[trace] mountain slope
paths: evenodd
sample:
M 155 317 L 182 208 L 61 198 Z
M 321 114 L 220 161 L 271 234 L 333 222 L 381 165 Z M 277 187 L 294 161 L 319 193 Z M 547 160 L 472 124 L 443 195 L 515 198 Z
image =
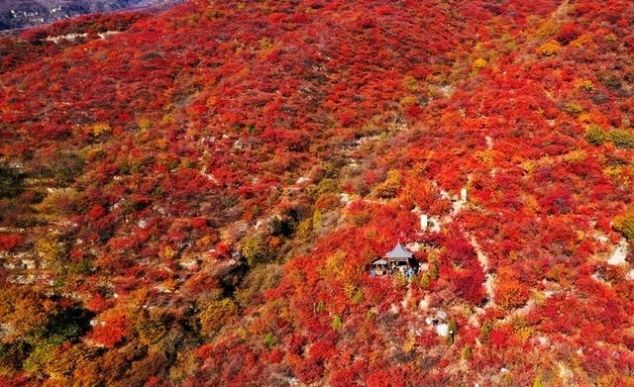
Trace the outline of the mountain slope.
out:
M 3 68 L 0 99 L 2 270 L 0 364 L 6 383 L 22 383 L 246 385 L 328 384 L 332 385 L 549 384 L 630 384 L 633 360 L 631 243 L 633 158 L 632 107 L 632 2 L 611 0 L 599 7 L 590 2 L 538 1 L 529 6 L 517 1 L 365 2 L 280 1 L 232 2 L 192 1 L 157 15 L 116 15 L 78 19 L 2 40 Z M 365 266 L 400 241 L 408 243 L 427 270 L 417 279 L 369 277 Z M 427 213 L 440 229 L 420 230 L 418 214 Z
M 94 13 L 120 10 L 132 8 L 140 8 L 154 6 L 164 6 L 175 2 L 167 0 L 100 0 L 95 1 L 75 0 L 4 0 L 0 2 L 0 31 L 30 27 L 44 23 L 48 23 L 81 15 Z

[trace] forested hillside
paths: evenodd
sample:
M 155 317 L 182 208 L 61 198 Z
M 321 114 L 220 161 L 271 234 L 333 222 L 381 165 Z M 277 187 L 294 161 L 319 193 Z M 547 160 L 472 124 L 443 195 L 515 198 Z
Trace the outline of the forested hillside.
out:
M 0 385 L 190 385 L 328 385 L 332 386 L 507 385 L 634 385 L 634 127 L 634 4 L 629 0 L 535 0 L 351 1 L 289 0 L 229 1 L 191 0 L 166 11 L 84 16 L 0 38 Z M 401 241 L 422 267 L 415 276 L 373 276 L 367 267 Z

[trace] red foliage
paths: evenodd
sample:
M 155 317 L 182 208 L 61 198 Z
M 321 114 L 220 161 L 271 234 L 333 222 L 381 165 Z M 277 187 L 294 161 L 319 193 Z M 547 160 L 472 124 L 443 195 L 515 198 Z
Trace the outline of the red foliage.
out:
M 337 371 L 333 372 L 330 378 L 330 384 L 334 387 L 345 387 L 357 384 L 356 381 L 357 376 L 355 371 L 350 369 L 344 369 Z
M 568 44 L 570 42 L 574 40 L 581 35 L 582 31 L 579 25 L 573 22 L 570 22 L 563 25 L 560 29 L 557 39 L 560 43 L 564 44 Z
M 496 348 L 506 348 L 509 337 L 509 333 L 507 330 L 503 329 L 493 329 L 495 330 L 491 331 L 490 336 L 491 345 Z
M 104 208 L 100 205 L 96 205 L 92 207 L 89 212 L 89 216 L 95 219 L 96 219 L 100 218 L 106 214 L 106 212 Z
M 107 307 L 107 300 L 102 296 L 98 294 L 92 296 L 90 300 L 87 303 L 87 308 L 92 311 L 98 313 L 104 311 Z
M 23 236 L 19 234 L 0 234 L 0 250 L 7 251 L 12 251 L 21 246 L 24 240 Z
M 274 385 L 294 376 L 303 384 L 370 385 L 432 384 L 459 385 L 489 380 L 506 382 L 498 369 L 511 364 L 509 379 L 518 384 L 534 383 L 532 353 L 557 348 L 539 361 L 579 363 L 581 378 L 591 383 L 631 373 L 631 339 L 627 330 L 634 291 L 624 268 L 609 270 L 601 264 L 621 238 L 610 226 L 634 199 L 630 161 L 634 155 L 625 138 L 630 131 L 632 72 L 620 60 L 632 50 L 632 6 L 622 0 L 561 2 L 553 0 L 469 1 L 451 5 L 433 2 L 263 0 L 238 2 L 190 1 L 158 15 L 115 14 L 70 20 L 1 38 L 0 159 L 26 168 L 30 177 L 60 176 L 59 187 L 69 188 L 46 198 L 44 205 L 59 199 L 58 217 L 26 234 L 0 234 L 0 249 L 21 254 L 4 254 L 3 260 L 17 259 L 33 245 L 44 251 L 39 232 L 59 239 L 61 249 L 53 265 L 38 265 L 36 276 L 21 276 L 19 265 L 6 261 L 1 298 L 16 305 L 0 309 L 12 323 L 34 319 L 33 332 L 44 332 L 50 306 L 70 306 L 67 294 L 85 301 L 85 308 L 98 314 L 93 329 L 81 340 L 104 347 L 90 353 L 101 375 L 123 375 L 132 383 L 159 384 L 169 376 L 189 375 L 186 385 Z M 369 277 L 365 267 L 400 240 L 422 249 L 414 256 L 424 261 L 434 256 L 439 267 L 414 279 Z M 0 200 L 3 227 L 49 219 L 39 212 L 42 195 L 29 184 L 18 198 Z M 236 307 L 238 316 L 201 347 L 198 327 L 202 306 L 218 297 Z M 452 345 L 421 321 L 442 309 L 460 326 Z M 37 383 L 81 373 L 54 361 L 38 370 Z M 497 274 L 495 302 L 481 310 L 486 270 Z M 536 336 L 520 344 L 520 334 L 502 322 L 513 312 Z M 143 375 L 143 361 L 165 351 L 164 374 Z M 243 254 L 252 247 L 266 250 L 268 261 L 247 267 Z M 420 230 L 416 208 L 432 217 L 437 229 Z M 56 43 L 45 38 L 70 33 L 86 33 L 83 38 Z M 468 343 L 474 353 L 466 369 L 459 352 Z M 284 232 L 270 233 L 272 218 L 282 216 Z M 454 203 L 462 187 L 468 190 L 469 201 Z M 27 292 L 41 293 L 43 302 L 28 302 Z M 584 131 L 599 127 L 607 134 L 593 138 Z M 78 340 L 68 340 L 61 349 L 69 355 Z M 376 195 L 388 175 L 394 186 Z M 113 30 L 122 33 L 99 39 L 97 33 Z M 532 296 L 544 300 L 522 311 Z M 14 315 L 33 306 L 29 319 Z M 103 384 L 104 380 L 78 380 L 78 384 Z M 118 367 L 101 359 L 125 359 Z M 25 370 L 3 364 L 15 376 Z
M 483 301 L 485 294 L 483 284 L 485 277 L 483 271 L 478 267 L 472 267 L 470 270 L 457 272 L 452 279 L 454 288 L 457 295 L 469 302 L 477 305 Z
M 379 370 L 373 372 L 369 374 L 365 382 L 367 386 L 372 387 L 398 387 L 406 385 L 406 378 L 401 369 L 395 368 L 391 368 L 387 369 Z
M 461 236 L 454 234 L 445 241 L 446 249 L 445 253 L 443 254 L 442 261 L 454 265 L 463 267 L 466 266 L 470 266 L 475 263 L 477 263 L 476 253 L 472 245 Z
M 547 214 L 564 214 L 572 212 L 574 207 L 574 203 L 573 198 L 571 192 L 567 188 L 562 186 L 559 186 L 552 189 L 541 199 L 540 203 L 546 210 Z
M 107 348 L 112 348 L 123 340 L 126 334 L 127 326 L 127 318 L 124 314 L 116 313 L 113 315 L 109 315 L 107 319 L 101 321 L 98 325 L 93 328 L 88 337 L 92 341 L 99 345 L 103 345 Z

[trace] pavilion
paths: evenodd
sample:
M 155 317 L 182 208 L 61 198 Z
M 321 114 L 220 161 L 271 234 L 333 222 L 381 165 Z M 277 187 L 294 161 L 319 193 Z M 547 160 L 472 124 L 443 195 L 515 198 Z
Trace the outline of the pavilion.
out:
M 384 257 L 388 262 L 391 266 L 408 265 L 413 256 L 413 253 L 402 246 L 399 241 L 393 249 L 384 255 Z
M 372 271 L 377 275 L 385 275 L 398 270 L 405 274 L 406 269 L 409 267 L 413 258 L 413 253 L 402 246 L 399 241 L 392 250 L 386 253 L 383 257 L 372 262 Z

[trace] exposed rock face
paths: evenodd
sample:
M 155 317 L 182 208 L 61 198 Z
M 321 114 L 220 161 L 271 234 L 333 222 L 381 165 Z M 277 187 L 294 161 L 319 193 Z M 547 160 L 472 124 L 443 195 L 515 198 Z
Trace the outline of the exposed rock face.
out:
M 133 8 L 135 9 L 156 6 L 166 6 L 178 2 L 177 0 L 0 0 L 0 30 L 7 30 L 23 28 L 51 22 L 80 15 L 101 12 L 108 12 Z

